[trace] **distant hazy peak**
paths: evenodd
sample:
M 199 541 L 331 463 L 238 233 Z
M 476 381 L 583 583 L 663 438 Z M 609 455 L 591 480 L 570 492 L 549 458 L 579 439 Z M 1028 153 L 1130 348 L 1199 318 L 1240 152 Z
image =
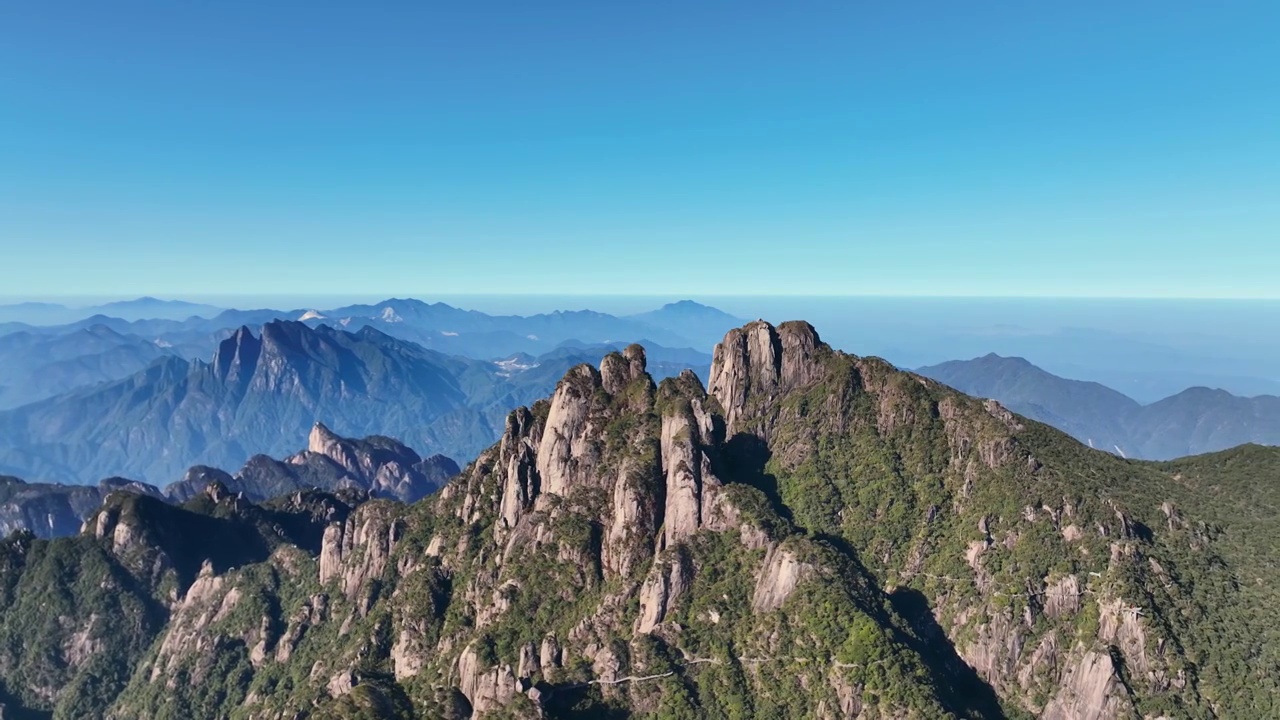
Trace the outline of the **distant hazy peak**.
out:
M 1193 386 L 1182 391 L 1165 400 L 1180 397 L 1207 399 L 1212 398 L 1218 398 L 1223 399 L 1240 397 L 1220 388 L 1212 388 L 1205 386 Z
M 1042 371 L 1042 369 L 1035 365 L 1025 358 L 1020 356 L 1005 356 L 992 352 L 967 362 L 980 362 L 992 364 L 999 364 L 1011 367 L 1015 367 L 1028 368 Z M 951 361 L 953 362 L 962 363 L 967 361 Z
M 717 312 L 722 312 L 715 308 L 689 299 L 685 299 L 665 304 L 661 309 L 676 310 L 713 310 Z
M 229 337 L 221 342 L 213 358 L 213 367 L 218 378 L 222 380 L 246 380 L 252 376 L 262 349 L 262 340 L 255 336 L 247 326 L 242 326 Z

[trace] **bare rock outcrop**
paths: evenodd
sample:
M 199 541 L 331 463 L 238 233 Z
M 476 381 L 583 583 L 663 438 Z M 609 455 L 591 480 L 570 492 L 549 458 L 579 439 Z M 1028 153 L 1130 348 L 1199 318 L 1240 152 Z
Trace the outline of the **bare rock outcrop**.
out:
M 1047 585 L 1044 596 L 1043 607 L 1044 612 L 1048 617 L 1056 619 L 1073 615 L 1080 611 L 1082 594 L 1077 576 L 1073 574 L 1068 574 Z
M 460 655 L 457 663 L 458 687 L 471 704 L 474 716 L 480 716 L 507 703 L 518 694 L 519 690 L 515 674 L 509 665 L 501 665 L 493 667 L 484 667 L 474 646 L 467 646 Z
M 599 373 L 587 364 L 572 368 L 559 384 L 552 399 L 537 453 L 536 469 L 541 482 L 541 492 L 564 496 L 574 484 L 589 482 L 591 465 L 588 459 L 592 456 L 590 419 L 595 390 L 602 387 Z
M 380 577 L 386 568 L 390 556 L 401 535 L 402 527 L 389 506 L 375 503 L 364 504 L 344 522 L 331 524 L 325 528 L 319 558 L 319 581 L 323 584 L 336 579 L 347 600 L 355 600 L 368 585 L 370 581 Z
M 752 607 L 755 612 L 767 612 L 780 608 L 792 594 L 800 583 L 813 571 L 812 567 L 800 561 L 792 551 L 783 547 L 774 547 L 766 556 L 763 567 L 753 593 Z
M 739 426 L 749 404 L 754 398 L 765 402 L 776 396 L 778 392 L 802 386 L 818 379 L 823 371 L 816 356 L 826 348 L 810 324 L 803 322 L 788 322 L 776 327 L 760 320 L 729 332 L 715 350 L 708 389 L 725 411 L 725 421 L 730 435 L 742 430 Z
M 689 569 L 681 556 L 676 553 L 654 564 L 640 591 L 640 617 L 636 627 L 637 633 L 644 634 L 651 633 L 665 620 L 673 604 L 686 590 L 690 581 Z
M 498 455 L 499 462 L 506 468 L 499 511 L 501 521 L 495 529 L 500 542 L 508 531 L 515 527 L 520 518 L 533 507 L 534 502 L 541 491 L 541 481 L 537 466 L 537 440 L 534 436 L 535 419 L 527 408 L 519 408 L 508 416 Z
M 1066 672 L 1063 683 L 1040 715 L 1041 720 L 1102 720 L 1132 716 L 1132 710 L 1127 700 L 1120 693 L 1111 656 L 1101 652 L 1090 651 L 1083 654 L 1078 662 Z
M 606 569 L 621 576 L 629 576 L 632 570 L 652 555 L 660 508 L 656 493 L 662 479 L 658 477 L 659 463 L 658 457 L 627 458 L 622 461 L 612 492 L 612 506 L 601 559 Z
M 1118 598 L 1099 599 L 1099 622 L 1098 639 L 1104 643 L 1117 647 L 1123 655 L 1130 672 L 1139 678 L 1146 678 L 1152 669 L 1146 646 L 1146 632 L 1140 617 L 1141 609 L 1126 603 Z
M 395 498 L 404 502 L 413 502 L 434 491 L 459 470 L 451 459 L 438 455 L 423 460 L 414 450 L 390 438 L 374 437 L 358 440 L 344 438 L 334 433 L 322 423 L 317 421 L 310 432 L 307 449 L 286 459 L 285 462 L 294 465 L 306 465 L 317 459 L 331 463 L 349 486 L 365 490 L 376 496 Z
M 602 360 L 599 368 L 603 388 L 611 395 L 616 395 L 623 391 L 629 384 L 645 375 L 647 364 L 646 354 L 643 347 L 634 344 L 629 346 L 622 352 L 613 352 L 606 355 Z
M 664 515 L 664 547 L 670 547 L 694 534 L 701 525 L 702 477 L 702 456 L 697 444 L 697 429 L 681 414 L 665 415 L 662 420 L 661 449 L 666 485 L 666 499 Z

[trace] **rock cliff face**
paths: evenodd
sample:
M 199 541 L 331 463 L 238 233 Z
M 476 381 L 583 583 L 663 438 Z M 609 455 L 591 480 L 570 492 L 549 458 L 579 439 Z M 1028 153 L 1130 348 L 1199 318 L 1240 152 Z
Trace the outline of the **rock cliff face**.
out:
M 818 353 L 828 353 L 830 349 L 822 345 L 815 330 L 806 322 L 788 322 L 776 328 L 762 321 L 757 321 L 731 331 L 715 349 L 709 389 L 724 409 L 728 429 L 731 434 L 741 429 L 740 425 L 751 413 L 753 403 L 763 408 L 785 392 L 814 382 L 822 372 L 822 364 L 817 357 Z
M 154 590 L 161 623 L 96 710 L 110 717 L 221 716 L 234 712 L 246 717 L 582 717 L 616 712 L 665 717 L 1021 717 L 1084 718 L 1226 716 L 1269 703 L 1271 674 L 1261 671 L 1246 684 L 1229 670 L 1251 656 L 1267 658 L 1265 611 L 1256 646 L 1218 644 L 1239 572 L 1275 574 L 1237 550 L 1252 526 L 1240 526 L 1230 540 L 1186 507 L 1187 480 L 1160 467 L 1123 461 L 1087 450 L 1046 428 L 878 361 L 832 352 L 806 323 L 754 323 L 730 333 L 716 349 L 709 391 L 691 373 L 654 384 L 638 346 L 569 371 L 549 399 L 509 414 L 501 439 L 435 494 L 411 506 L 352 494 L 347 500 L 297 493 L 258 507 L 218 483 L 179 511 L 207 518 L 240 517 L 261 539 L 231 555 L 173 543 L 137 508 L 103 509 L 76 539 Z M 301 462 L 326 462 L 366 487 L 392 487 L 418 463 L 390 448 L 343 441 L 317 426 Z M 72 696 L 0 667 L 4 690 L 32 706 L 52 709 Z M 84 619 L 66 624 L 66 645 L 83 665 L 96 654 Z M 39 554 L 29 539 L 7 551 L 6 578 L 22 578 L 18 558 Z

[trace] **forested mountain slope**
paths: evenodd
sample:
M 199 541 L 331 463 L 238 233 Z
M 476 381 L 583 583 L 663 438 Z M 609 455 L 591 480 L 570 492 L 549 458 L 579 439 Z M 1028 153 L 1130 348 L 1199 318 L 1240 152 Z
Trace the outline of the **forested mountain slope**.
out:
M 258 507 L 213 486 L 182 509 L 159 509 L 148 498 L 110 499 L 77 539 L 6 541 L 0 564 L 0 676 L 10 707 L 74 718 L 90 712 L 118 718 L 256 717 L 1044 717 L 1048 718 L 1267 717 L 1277 714 L 1275 514 L 1277 452 L 1256 447 L 1172 464 L 1138 463 L 1090 450 L 1057 431 L 879 361 L 833 352 L 806 323 L 754 323 L 729 333 L 717 348 L 707 390 L 691 373 L 654 385 L 638 346 L 567 373 L 551 399 L 509 414 L 503 436 L 438 494 L 412 505 L 301 493 Z M 243 543 L 215 542 L 232 528 Z M 44 611 L 54 595 L 75 600 Z M 207 531 L 173 534 L 183 524 Z

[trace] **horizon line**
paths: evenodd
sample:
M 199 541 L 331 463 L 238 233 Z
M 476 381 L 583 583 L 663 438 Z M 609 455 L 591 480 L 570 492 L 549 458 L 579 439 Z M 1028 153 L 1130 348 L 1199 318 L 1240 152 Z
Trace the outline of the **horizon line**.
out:
M 425 294 L 403 293 L 380 294 L 368 293 L 281 292 L 241 293 L 195 293 L 187 295 L 144 293 L 138 295 L 74 294 L 23 295 L 0 293 L 0 304 L 11 304 L 55 302 L 61 300 L 80 300 L 98 302 L 136 301 L 149 299 L 168 302 L 205 302 L 213 299 L 323 297 L 338 299 L 382 298 L 372 304 L 394 300 L 411 300 L 441 302 L 440 298 L 656 298 L 675 302 L 697 298 L 762 299 L 873 299 L 983 300 L 1144 301 L 1188 301 L 1273 302 L 1280 301 L 1280 296 L 1184 296 L 1162 295 L 1042 295 L 928 294 L 840 293 L 696 293 L 692 294 L 664 293 L 494 292 L 444 292 Z

